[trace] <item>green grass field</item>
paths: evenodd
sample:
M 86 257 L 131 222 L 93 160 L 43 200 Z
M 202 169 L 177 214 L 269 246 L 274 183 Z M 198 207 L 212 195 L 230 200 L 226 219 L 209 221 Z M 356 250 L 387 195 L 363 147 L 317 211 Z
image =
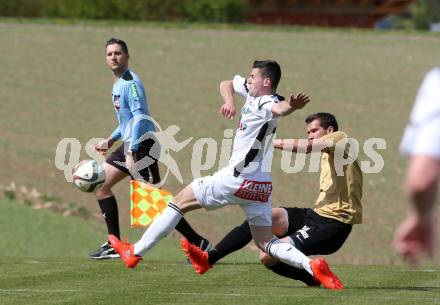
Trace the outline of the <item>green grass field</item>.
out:
M 102 233 L 102 227 L 94 223 L 41 210 L 36 211 L 27 206 L 10 201 L 0 201 L 0 233 L 2 231 L 0 265 L 0 304 L 79 304 L 83 305 L 94 304 L 206 304 L 356 304 L 438 304 L 440 297 L 440 267 L 425 267 L 418 269 L 404 267 L 337 265 L 333 267 L 347 287 L 342 291 L 330 291 L 323 288 L 307 288 L 299 282 L 282 278 L 266 270 L 256 260 L 256 254 L 252 251 L 241 251 L 228 257 L 203 276 L 197 275 L 185 261 L 183 253 L 179 250 L 176 236 L 168 237 L 152 251 L 135 270 L 127 270 L 119 260 L 103 261 L 92 261 L 85 257 L 85 253 L 94 246 L 93 239 Z
M 190 160 L 196 138 L 211 137 L 220 142 L 225 129 L 236 128 L 238 117 L 232 123 L 218 114 L 221 101 L 218 91 L 219 80 L 230 79 L 236 73 L 246 76 L 254 59 L 277 59 L 284 70 L 278 93 L 302 90 L 311 95 L 313 102 L 305 108 L 280 121 L 276 136 L 298 138 L 305 137 L 304 116 L 319 111 L 333 112 L 339 120 L 340 128 L 363 144 L 367 138 L 378 137 L 386 139 L 386 149 L 379 151 L 386 163 L 381 173 L 364 175 L 364 223 L 355 227 L 344 248 L 327 258 L 348 288 L 339 293 L 318 289 L 306 289 L 300 284 L 273 275 L 258 264 L 255 251 L 248 250 L 233 255 L 205 276 L 198 276 L 185 264 L 175 235 L 170 236 L 151 253 L 137 270 L 125 270 L 118 261 L 94 262 L 87 259 L 87 253 L 103 242 L 106 234 L 103 224 L 59 215 L 0 200 L 0 266 L 0 304 L 98 304 L 111 301 L 116 304 L 361 304 L 438 304 L 440 299 L 439 255 L 432 261 L 425 260 L 420 270 L 406 267 L 390 245 L 396 225 L 404 217 L 406 201 L 401 188 L 406 160 L 398 154 L 398 145 L 419 85 L 426 72 L 440 63 L 440 38 L 439 34 L 263 27 L 189 27 L 150 25 L 141 23 L 125 24 L 100 23 L 66 24 L 41 21 L 23 23 L 9 19 L 0 19 L 2 70 L 0 119 L 1 187 L 13 182 L 95 211 L 99 210 L 94 196 L 79 192 L 66 182 L 63 173 L 54 166 L 57 143 L 64 138 L 77 138 L 81 144 L 81 158 L 87 158 L 84 147 L 90 138 L 107 136 L 117 126 L 110 98 L 112 76 L 104 62 L 104 44 L 109 37 L 116 36 L 126 40 L 131 54 L 130 67 L 143 78 L 148 94 L 151 113 L 164 129 L 171 125 L 179 126 L 178 141 L 195 138 L 183 151 L 172 153 L 187 184 L 192 180 Z M 274 205 L 311 207 L 319 191 L 317 173 L 285 174 L 280 169 L 281 153 L 277 152 L 273 161 Z M 186 217 L 195 228 L 214 243 L 244 218 L 238 207 L 228 207 L 213 213 L 195 212 Z M 129 228 L 129 182 L 117 186 L 115 190 L 119 203 L 123 233 L 134 240 L 141 234 Z M 182 186 L 171 174 L 164 186 L 176 193 Z M 217 162 L 211 170 L 202 171 L 203 176 L 219 169 Z M 369 158 L 361 154 L 360 161 L 368 162 Z
M 247 304 L 251 305 L 262 304 L 354 304 L 362 305 L 373 304 L 430 304 L 438 304 L 440 296 L 439 279 L 435 274 L 440 271 L 439 267 L 414 271 L 399 267 L 370 267 L 338 266 L 334 268 L 347 283 L 344 291 L 332 291 L 321 288 L 307 288 L 298 283 L 283 279 L 265 270 L 259 265 L 250 263 L 222 264 L 203 276 L 195 274 L 190 266 L 183 263 L 158 260 L 144 262 L 134 270 L 125 269 L 118 261 L 94 262 L 84 259 L 49 258 L 20 260 L 13 258 L 0 258 L 2 268 L 0 298 L 2 304 L 109 304 L 195 304 Z
M 84 146 L 90 138 L 108 136 L 117 124 L 109 96 L 113 78 L 104 62 L 104 43 L 110 36 L 118 36 L 128 41 L 131 58 L 130 65 L 143 79 L 148 92 L 151 113 L 164 129 L 172 124 L 181 127 L 176 140 L 195 139 L 183 150 L 173 155 L 187 184 L 192 180 L 190 161 L 195 140 L 204 137 L 212 137 L 220 143 L 225 129 L 237 127 L 238 117 L 232 122 L 221 117 L 218 112 L 221 101 L 218 91 L 219 80 L 231 78 L 236 73 L 247 75 L 252 61 L 257 58 L 275 58 L 282 65 L 283 75 L 279 88 L 281 94 L 301 90 L 310 94 L 313 102 L 305 108 L 280 121 L 277 131 L 277 137 L 305 137 L 304 116 L 319 111 L 333 112 L 339 120 L 340 128 L 363 144 L 367 138 L 380 137 L 386 139 L 386 150 L 379 150 L 385 165 L 381 173 L 364 175 L 364 224 L 354 228 L 351 238 L 334 259 L 340 263 L 400 264 L 390 245 L 395 226 L 403 218 L 406 201 L 400 189 L 406 161 L 398 153 L 398 145 L 421 79 L 430 68 L 440 63 L 440 36 L 431 34 L 365 31 L 339 31 L 320 29 L 269 28 L 255 27 L 218 29 L 212 28 L 164 28 L 142 24 L 116 25 L 96 23 L 69 25 L 45 23 L 16 23 L 8 19 L 0 23 L 0 34 L 4 42 L 0 49 L 5 58 L 2 65 L 3 80 L 0 84 L 0 127 L 1 132 L 0 147 L 2 154 L 0 184 L 6 185 L 13 181 L 62 198 L 66 202 L 74 202 L 96 211 L 97 205 L 93 195 L 80 193 L 67 183 L 62 172 L 54 166 L 56 146 L 63 138 L 77 138 L 81 144 L 81 158 L 86 158 Z M 273 164 L 274 192 L 274 205 L 311 206 L 318 193 L 318 174 L 305 171 L 296 174 L 286 174 L 280 170 L 280 153 L 276 152 Z M 242 221 L 244 215 L 236 208 L 228 208 L 216 213 L 198 212 L 188 217 L 196 228 L 216 242 L 227 229 Z M 128 185 L 123 183 L 114 190 L 120 202 L 121 221 L 128 226 Z M 170 174 L 165 186 L 174 193 L 183 186 Z M 218 170 L 218 161 L 211 170 L 202 171 L 202 176 Z M 369 158 L 361 154 L 360 161 L 369 162 Z M 366 255 L 363 248 L 375 249 Z

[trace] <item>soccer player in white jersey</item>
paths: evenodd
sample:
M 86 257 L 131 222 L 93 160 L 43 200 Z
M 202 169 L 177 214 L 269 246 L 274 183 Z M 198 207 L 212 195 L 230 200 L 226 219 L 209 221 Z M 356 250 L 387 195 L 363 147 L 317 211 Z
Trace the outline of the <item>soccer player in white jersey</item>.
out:
M 440 68 L 435 68 L 428 73 L 421 86 L 400 146 L 401 152 L 410 158 L 406 176 L 405 189 L 407 196 L 411 202 L 406 218 L 397 229 L 394 242 L 396 250 L 406 259 L 415 264 L 419 262 L 421 256 L 424 251 L 430 256 L 434 256 L 435 226 L 435 206 L 438 181 L 440 170 Z
M 122 242 L 115 236 L 109 236 L 109 240 L 127 267 L 131 268 L 135 267 L 144 254 L 169 233 L 173 230 L 176 225 L 186 212 L 202 208 L 209 210 L 219 208 L 226 205 L 237 204 L 244 210 L 251 229 L 252 236 L 258 248 L 270 255 L 290 265 L 307 270 L 311 274 L 326 287 L 332 289 L 341 289 L 343 286 L 339 279 L 332 273 L 324 259 L 312 260 L 299 251 L 290 244 L 273 237 L 271 229 L 272 181 L 270 174 L 270 167 L 273 151 L 272 140 L 277 124 L 277 117 L 285 116 L 305 106 L 310 100 L 308 96 L 302 93 L 291 95 L 288 100 L 282 100 L 275 92 L 281 76 L 281 69 L 276 61 L 254 61 L 250 75 L 247 80 L 237 75 L 232 80 L 220 82 L 220 93 L 224 101 L 221 110 L 222 114 L 228 118 L 233 118 L 235 114 L 234 93 L 240 95 L 247 100 L 241 110 L 241 118 L 234 140 L 233 151 L 228 166 L 211 176 L 196 179 L 178 194 L 159 217 L 152 224 L 137 243 L 133 244 Z

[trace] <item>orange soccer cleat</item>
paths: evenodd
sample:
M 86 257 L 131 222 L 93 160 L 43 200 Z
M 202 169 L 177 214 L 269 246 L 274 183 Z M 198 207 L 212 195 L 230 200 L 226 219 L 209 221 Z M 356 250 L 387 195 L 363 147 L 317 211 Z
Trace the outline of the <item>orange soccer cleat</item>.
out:
M 111 234 L 107 237 L 111 245 L 120 256 L 120 258 L 128 268 L 132 268 L 136 267 L 136 266 L 142 258 L 141 256 L 138 256 L 134 254 L 134 249 L 133 244 L 129 243 L 128 240 L 124 241 L 124 242 L 120 240 L 115 236 Z
M 182 249 L 190 261 L 193 267 L 198 274 L 203 274 L 207 272 L 211 267 L 212 269 L 212 265 L 209 264 L 208 259 L 208 253 L 202 250 L 198 247 L 192 244 L 187 240 L 183 238 L 181 240 L 181 245 Z
M 321 283 L 325 287 L 329 289 L 339 290 L 344 288 L 343 284 L 340 280 L 330 269 L 325 259 L 323 258 L 319 258 L 310 261 L 310 265 L 312 270 L 314 274 L 315 279 Z

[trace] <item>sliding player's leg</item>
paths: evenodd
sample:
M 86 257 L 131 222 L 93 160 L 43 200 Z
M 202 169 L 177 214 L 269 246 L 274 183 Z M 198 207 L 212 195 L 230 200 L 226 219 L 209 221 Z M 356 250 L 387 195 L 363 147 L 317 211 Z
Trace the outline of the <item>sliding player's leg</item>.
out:
M 273 238 L 271 228 L 263 225 L 262 223 L 258 223 L 252 224 L 252 219 L 250 219 L 250 226 L 252 235 L 257 246 L 258 247 L 267 254 L 278 259 L 282 262 L 296 268 L 303 269 L 312 275 L 317 280 L 327 288 L 332 289 L 342 289 L 343 287 L 342 283 L 334 273 L 330 269 L 326 261 L 321 258 L 312 260 L 305 255 L 293 246 L 292 244 L 276 238 Z

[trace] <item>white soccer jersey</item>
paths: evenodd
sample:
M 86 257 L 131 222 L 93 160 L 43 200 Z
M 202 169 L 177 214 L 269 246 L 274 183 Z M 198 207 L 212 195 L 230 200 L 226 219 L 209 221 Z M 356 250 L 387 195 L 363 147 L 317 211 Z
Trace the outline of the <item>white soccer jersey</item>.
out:
M 430 71 L 426 76 L 421 85 L 410 117 L 410 121 L 406 127 L 400 147 L 401 152 L 406 155 L 428 155 L 440 160 L 440 67 Z
M 240 122 L 234 140 L 233 151 L 228 166 L 213 175 L 196 179 L 190 184 L 197 199 L 201 206 L 208 210 L 222 207 L 226 205 L 237 204 L 245 211 L 249 224 L 257 226 L 271 226 L 272 184 L 270 169 L 273 151 L 272 140 L 277 124 L 277 119 L 271 111 L 273 105 L 280 101 L 281 97 L 271 95 L 254 98 L 249 95 L 245 78 L 236 75 L 233 80 L 234 92 L 246 98 L 246 102 L 242 108 Z
M 274 116 L 271 109 L 274 104 L 279 102 L 281 98 L 276 95 L 267 95 L 255 98 L 249 95 L 247 86 L 246 79 L 236 74 L 233 80 L 233 88 L 236 93 L 246 98 L 246 102 L 241 109 L 241 116 L 239 125 L 235 136 L 232 154 L 229 163 L 229 167 L 233 168 L 235 177 L 239 175 L 246 177 L 270 176 L 270 171 L 272 159 L 273 151 L 272 139 L 276 129 L 277 123 L 277 117 Z

